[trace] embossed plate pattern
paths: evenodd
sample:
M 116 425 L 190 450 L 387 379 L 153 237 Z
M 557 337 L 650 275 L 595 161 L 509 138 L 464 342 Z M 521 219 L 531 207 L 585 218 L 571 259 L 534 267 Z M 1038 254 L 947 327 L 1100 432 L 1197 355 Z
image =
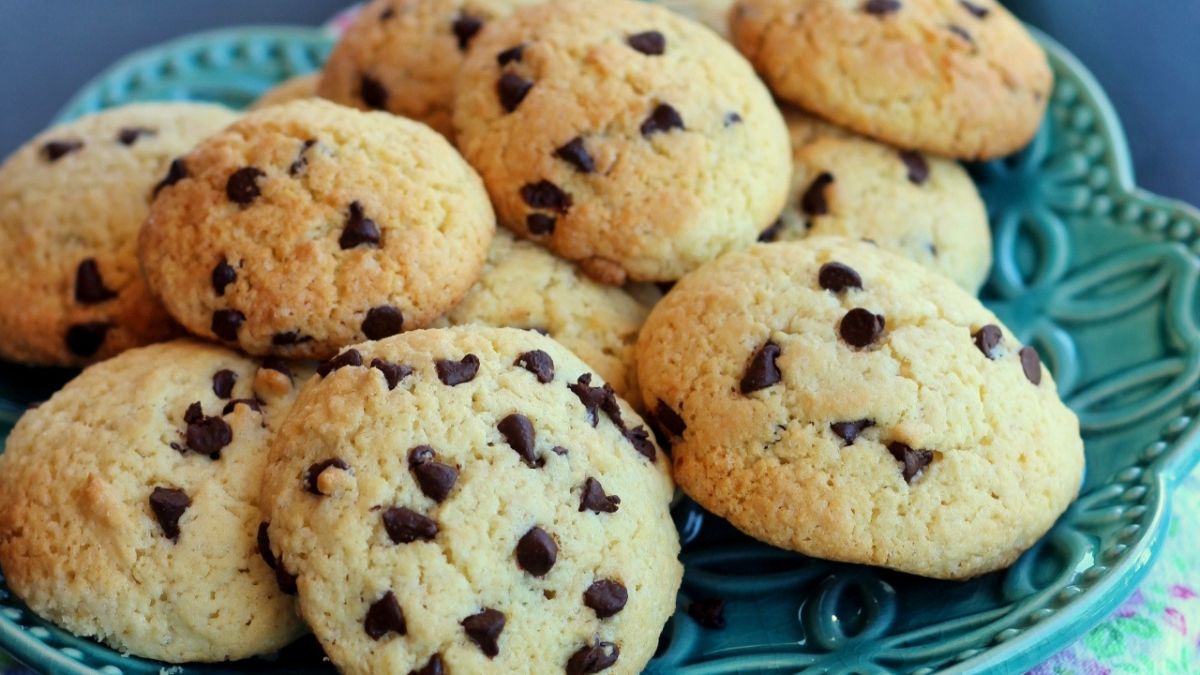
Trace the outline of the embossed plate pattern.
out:
M 1124 135 L 1103 93 L 1083 67 L 1054 42 L 1042 36 L 1058 79 L 1047 121 L 1030 147 L 1011 158 L 971 167 L 988 204 L 994 228 L 996 263 L 984 299 L 1021 338 L 1036 345 L 1055 374 L 1064 397 L 1081 417 L 1089 463 L 1082 496 L 1047 536 L 1010 569 L 963 583 L 930 581 L 885 571 L 809 559 L 754 543 L 686 500 L 676 510 L 687 570 L 676 613 L 647 672 L 701 674 L 748 672 L 904 673 L 1020 671 L 1062 648 L 1109 613 L 1143 577 L 1156 553 L 1168 520 L 1171 489 L 1198 462 L 1196 414 L 1200 414 L 1200 332 L 1196 320 L 1200 214 L 1186 206 L 1135 189 Z M 300 29 L 260 28 L 200 34 L 131 57 L 104 73 L 65 108 L 62 120 L 132 100 L 196 98 L 243 106 L 268 86 L 288 76 L 315 69 L 331 44 L 324 32 Z M 0 582 L 0 647 L 40 670 L 55 673 L 157 673 L 163 664 L 120 655 L 94 642 L 72 636 L 34 617 Z M 43 397 L 70 374 L 0 365 L 0 432 L 6 433 L 27 402 Z M 309 640 L 270 660 L 181 668 L 180 673 L 331 672 Z M 728 627 L 720 632 L 702 628 L 682 611 L 691 599 L 725 597 Z

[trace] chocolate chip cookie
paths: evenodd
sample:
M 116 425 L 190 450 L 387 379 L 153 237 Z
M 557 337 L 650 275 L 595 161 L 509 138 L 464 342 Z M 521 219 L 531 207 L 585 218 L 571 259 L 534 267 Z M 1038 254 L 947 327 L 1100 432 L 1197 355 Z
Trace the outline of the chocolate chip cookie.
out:
M 259 109 L 288 102 L 316 97 L 319 78 L 319 73 L 311 73 L 306 75 L 295 76 L 284 81 L 262 94 L 252 105 L 250 109 Z

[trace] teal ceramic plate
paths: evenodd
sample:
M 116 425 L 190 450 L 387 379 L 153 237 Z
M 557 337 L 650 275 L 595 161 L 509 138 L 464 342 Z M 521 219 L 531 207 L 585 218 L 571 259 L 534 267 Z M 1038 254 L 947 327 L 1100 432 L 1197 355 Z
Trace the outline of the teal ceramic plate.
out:
M 988 303 L 1022 339 L 1037 346 L 1054 372 L 1062 394 L 1079 415 L 1086 440 L 1088 471 L 1081 497 L 1048 535 L 1010 569 L 964 583 L 935 582 L 879 570 L 812 560 L 754 543 L 686 501 L 676 509 L 687 569 L 678 607 L 695 598 L 725 597 L 728 627 L 720 632 L 702 628 L 680 611 L 665 630 L 651 673 L 849 673 L 1014 672 L 1028 668 L 1065 646 L 1112 611 L 1143 577 L 1162 542 L 1174 484 L 1196 463 L 1200 386 L 1200 334 L 1196 321 L 1200 212 L 1135 189 L 1123 132 L 1102 91 L 1078 61 L 1044 37 L 1058 79 L 1047 121 L 1030 147 L 1012 158 L 971 167 L 989 204 L 995 235 L 996 267 L 985 294 Z M 317 31 L 258 27 L 198 35 L 128 58 L 89 85 L 63 112 L 63 119 L 133 100 L 196 97 L 240 106 L 280 79 L 315 68 L 328 52 L 329 38 Z M 0 585 L 0 646 L 35 668 L 54 673 L 156 673 L 163 665 L 128 657 L 40 622 Z M 68 375 L 0 366 L 0 419 L 6 431 L 26 402 L 42 398 Z M 268 660 L 182 668 L 179 673 L 332 672 L 310 640 Z

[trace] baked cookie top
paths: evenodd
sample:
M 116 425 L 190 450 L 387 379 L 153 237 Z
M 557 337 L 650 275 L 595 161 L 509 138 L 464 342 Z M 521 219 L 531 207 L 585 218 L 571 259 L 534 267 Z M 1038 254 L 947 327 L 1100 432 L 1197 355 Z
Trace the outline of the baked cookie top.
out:
M 684 278 L 650 314 L 638 343 L 639 377 L 645 404 L 672 435 L 672 452 L 678 484 L 700 504 L 758 539 L 816 557 L 882 566 L 931 577 L 966 578 L 1005 566 L 1042 536 L 1077 493 L 1084 461 L 1077 417 L 1059 400 L 1053 380 L 1032 347 L 1023 346 L 986 308 L 947 279 L 870 244 L 833 237 L 813 237 L 803 241 L 758 246 L 725 257 Z
M 259 489 L 269 440 L 293 402 L 295 388 L 312 370 L 273 364 L 269 368 L 218 346 L 182 340 L 132 350 L 89 368 L 16 424 L 0 457 L 0 562 L 8 585 L 33 611 L 77 635 L 96 638 L 121 651 L 174 663 L 238 659 L 273 652 L 304 632 L 290 597 L 278 587 L 275 574 L 258 553 Z
M 459 147 L 483 176 L 502 222 L 522 237 L 536 240 L 605 283 L 673 280 L 722 253 L 749 245 L 783 208 L 790 171 L 786 131 L 779 110 L 747 62 L 710 30 L 661 7 L 630 0 L 565 0 L 521 9 L 482 29 L 460 71 L 455 113 Z
M 673 491 L 668 459 L 656 446 L 639 417 L 576 357 L 554 341 L 530 331 L 468 326 L 418 331 L 348 349 L 322 367 L 304 391 L 273 445 L 264 491 L 271 515 L 269 534 L 274 553 L 289 573 L 297 575 L 301 610 L 336 666 L 344 673 L 469 672 L 589 672 L 638 673 L 653 654 L 662 627 L 673 612 L 681 574 L 678 538 L 668 511 Z
M 1024 146 L 1032 138 L 1043 117 L 1054 80 L 1044 52 L 1020 23 L 995 0 L 738 0 L 730 14 L 732 41 L 755 65 L 777 96 L 843 126 L 903 148 L 968 159 L 982 159 L 1006 155 Z
M 233 112 L 220 106 L 188 103 L 133 104 L 96 114 L 45 131 L 21 147 L 0 166 L 0 298 L 0 358 L 38 365 L 77 366 L 107 358 L 129 348 L 168 338 L 174 330 L 166 311 L 152 298 L 137 267 L 136 235 L 148 212 L 148 205 L 172 160 L 237 118 Z
M 235 344 L 251 354 L 274 354 L 297 358 L 326 357 L 348 344 L 425 326 L 454 305 L 476 281 L 495 229 L 494 215 L 479 178 L 446 141 L 425 126 L 390 114 L 366 113 L 314 98 L 256 110 L 182 159 L 174 181 L 159 193 L 140 238 L 140 256 L 148 281 L 175 318 L 194 334 Z

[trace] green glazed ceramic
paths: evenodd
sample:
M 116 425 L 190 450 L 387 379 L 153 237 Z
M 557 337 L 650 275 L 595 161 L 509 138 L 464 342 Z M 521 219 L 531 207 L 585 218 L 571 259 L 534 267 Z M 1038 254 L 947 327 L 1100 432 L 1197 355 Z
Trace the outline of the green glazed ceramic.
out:
M 726 630 L 703 629 L 681 611 L 671 620 L 648 672 L 704 675 L 724 673 L 1013 673 L 1028 668 L 1062 648 L 1110 613 L 1141 579 L 1154 559 L 1167 524 L 1172 488 L 1196 464 L 1200 383 L 1200 335 L 1196 316 L 1200 245 L 1200 214 L 1182 204 L 1141 192 L 1134 185 L 1125 138 L 1105 96 L 1084 68 L 1059 46 L 1042 36 L 1058 79 L 1046 122 L 1029 149 L 1006 159 L 970 167 L 988 203 L 994 229 L 996 262 L 984 299 L 1022 339 L 1036 345 L 1055 374 L 1063 397 L 1081 417 L 1089 465 L 1081 497 L 1045 538 L 1008 570 L 963 583 L 932 581 L 874 569 L 808 559 L 753 542 L 687 500 L 675 508 L 687 569 L 678 607 L 715 595 L 727 599 Z M 328 52 L 330 40 L 319 31 L 262 27 L 196 35 L 126 59 L 92 83 L 65 109 L 63 119 L 133 100 L 195 98 L 242 106 L 277 80 L 315 68 Z M 36 669 L 52 673 L 157 673 L 163 664 L 127 657 L 59 630 L 35 617 L 0 583 L 0 646 Z M 0 432 L 6 432 L 27 402 L 43 398 L 71 374 L 2 366 L 0 381 Z M 180 673 L 333 672 L 310 638 L 270 660 L 180 668 Z

